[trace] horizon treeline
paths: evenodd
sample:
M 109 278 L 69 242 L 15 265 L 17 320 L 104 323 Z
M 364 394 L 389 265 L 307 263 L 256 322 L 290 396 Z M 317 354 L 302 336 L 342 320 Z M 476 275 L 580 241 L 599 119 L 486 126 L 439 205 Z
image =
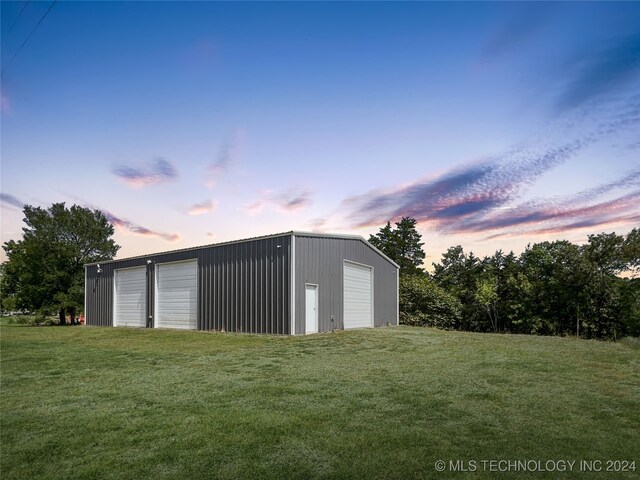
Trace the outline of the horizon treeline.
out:
M 480 258 L 458 246 L 451 246 L 434 265 L 433 273 L 420 269 L 424 255 L 420 236 L 415 229 L 416 220 L 404 217 L 394 228 L 389 223 L 369 240 L 401 266 L 400 287 L 400 321 L 404 324 L 479 332 L 494 332 L 547 335 L 572 335 L 584 338 L 615 339 L 625 336 L 640 336 L 640 228 L 635 228 L 625 236 L 612 233 L 589 235 L 587 243 L 578 245 L 565 240 L 547 241 L 531 244 L 519 255 L 499 249 L 491 256 Z

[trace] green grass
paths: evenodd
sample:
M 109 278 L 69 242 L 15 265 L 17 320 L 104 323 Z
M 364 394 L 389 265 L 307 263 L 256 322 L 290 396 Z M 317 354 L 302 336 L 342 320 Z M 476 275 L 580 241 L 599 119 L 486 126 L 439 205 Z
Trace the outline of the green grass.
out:
M 640 347 L 636 341 L 610 343 L 560 338 L 476 334 L 401 327 L 296 337 L 80 327 L 27 327 L 3 323 L 1 330 L 1 479 L 101 478 L 126 479 L 154 478 L 336 478 L 576 478 L 578 465 L 572 473 L 483 472 L 481 460 L 633 460 L 640 468 Z M 478 461 L 476 474 L 437 473 L 433 464 L 438 460 Z M 637 478 L 637 472 L 588 474 L 588 478 Z

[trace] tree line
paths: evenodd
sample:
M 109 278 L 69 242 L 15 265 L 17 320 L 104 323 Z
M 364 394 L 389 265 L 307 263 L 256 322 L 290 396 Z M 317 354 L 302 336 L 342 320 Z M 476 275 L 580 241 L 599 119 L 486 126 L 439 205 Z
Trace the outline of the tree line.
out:
M 400 265 L 400 320 L 403 324 L 482 332 L 501 332 L 548 335 L 574 335 L 585 338 L 615 339 L 625 335 L 640 336 L 640 228 L 635 228 L 625 236 L 608 233 L 590 235 L 586 244 L 580 246 L 564 240 L 531 244 L 519 255 L 498 250 L 492 256 L 478 257 L 459 246 L 450 247 L 429 273 L 421 267 L 425 258 L 421 236 L 417 231 L 415 219 L 404 217 L 393 225 L 389 222 L 368 239 L 371 243 Z M 74 205 L 68 209 L 63 202 L 46 209 L 25 205 L 23 239 L 7 241 L 3 246 L 8 258 L 0 267 L 0 298 L 2 310 L 27 310 L 43 315 L 58 314 L 59 324 L 66 324 L 66 314 L 72 322 L 83 307 L 84 291 L 84 264 L 112 259 L 120 248 L 113 240 L 114 229 L 102 212 Z
M 545 335 L 572 335 L 584 338 L 615 339 L 624 336 L 640 336 L 640 259 L 640 229 L 635 228 L 625 236 L 608 233 L 590 235 L 586 244 L 577 245 L 565 240 L 531 244 L 519 255 L 498 250 L 492 256 L 478 257 L 459 246 L 450 247 L 433 266 L 433 273 L 425 272 L 421 267 L 425 255 L 415 219 L 404 217 L 392 227 L 390 222 L 368 240 L 400 265 L 400 320 L 402 324 L 481 332 L 496 332 Z

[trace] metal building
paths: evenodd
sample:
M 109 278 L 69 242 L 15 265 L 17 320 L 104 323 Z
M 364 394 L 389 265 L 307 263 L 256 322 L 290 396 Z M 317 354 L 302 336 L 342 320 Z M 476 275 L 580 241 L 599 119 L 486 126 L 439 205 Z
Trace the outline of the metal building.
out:
M 301 334 L 355 328 L 398 324 L 398 265 L 360 236 L 289 232 L 279 234 L 85 265 L 85 316 L 87 325 L 104 326 L 154 327 L 277 334 Z

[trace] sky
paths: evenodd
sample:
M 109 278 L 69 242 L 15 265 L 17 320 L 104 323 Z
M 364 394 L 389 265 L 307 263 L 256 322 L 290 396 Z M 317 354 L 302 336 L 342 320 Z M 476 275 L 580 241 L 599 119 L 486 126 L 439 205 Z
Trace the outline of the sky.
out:
M 406 215 L 417 219 L 429 266 L 449 247 L 458 244 L 480 256 L 499 250 L 520 252 L 530 243 L 563 239 L 583 244 L 589 234 L 614 231 L 621 235 L 640 225 L 640 2 L 613 3 L 351 2 L 1 2 L 1 242 L 21 238 L 23 204 L 46 207 L 59 201 L 101 210 L 114 225 L 119 258 L 294 230 L 368 235 Z

